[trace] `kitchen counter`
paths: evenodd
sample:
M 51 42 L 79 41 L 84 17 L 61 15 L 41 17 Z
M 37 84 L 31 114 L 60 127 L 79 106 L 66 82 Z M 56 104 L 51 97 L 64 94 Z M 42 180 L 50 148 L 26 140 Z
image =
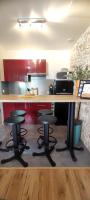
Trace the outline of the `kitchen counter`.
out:
M 38 96 L 30 95 L 0 95 L 0 102 L 54 102 L 52 103 L 57 102 L 90 102 L 90 100 L 86 99 L 80 99 L 80 97 L 77 97 L 73 95 L 44 95 L 46 96 L 42 95 L 36 95 Z

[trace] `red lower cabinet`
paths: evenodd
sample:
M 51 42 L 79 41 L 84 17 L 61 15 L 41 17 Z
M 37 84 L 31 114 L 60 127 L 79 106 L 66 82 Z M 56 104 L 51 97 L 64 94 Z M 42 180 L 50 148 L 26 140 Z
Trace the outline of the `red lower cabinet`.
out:
M 51 103 L 3 103 L 3 107 L 4 119 L 5 119 L 10 116 L 10 112 L 16 110 L 26 110 L 27 113 L 25 117 L 25 123 L 28 124 L 37 124 L 38 122 L 38 110 L 43 109 L 51 109 Z
M 3 103 L 3 109 L 4 119 L 5 119 L 10 116 L 10 112 L 14 110 L 15 110 L 15 104 L 13 103 Z

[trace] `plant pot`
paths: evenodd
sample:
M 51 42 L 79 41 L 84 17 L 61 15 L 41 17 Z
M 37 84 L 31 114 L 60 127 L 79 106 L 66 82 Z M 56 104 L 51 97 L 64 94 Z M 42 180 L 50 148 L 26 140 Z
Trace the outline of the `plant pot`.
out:
M 74 123 L 74 145 L 78 145 L 80 141 L 81 135 L 82 121 L 83 120 L 75 120 Z
M 81 133 L 82 124 L 82 120 L 79 120 L 75 119 L 74 122 L 74 145 L 78 145 L 80 143 Z M 70 142 L 68 140 L 69 140 L 68 136 L 69 138 L 68 134 L 67 136 L 67 142 Z
M 75 80 L 74 83 L 74 95 L 77 96 L 78 96 L 78 92 L 80 83 L 80 80 Z

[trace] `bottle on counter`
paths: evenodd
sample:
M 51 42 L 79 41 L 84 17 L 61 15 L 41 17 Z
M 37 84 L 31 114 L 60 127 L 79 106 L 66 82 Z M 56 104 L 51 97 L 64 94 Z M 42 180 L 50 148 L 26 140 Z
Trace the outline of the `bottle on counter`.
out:
M 49 89 L 49 94 L 52 95 L 53 93 L 53 86 L 54 85 L 50 84 Z
M 28 87 L 26 93 L 28 95 L 30 95 L 30 89 Z

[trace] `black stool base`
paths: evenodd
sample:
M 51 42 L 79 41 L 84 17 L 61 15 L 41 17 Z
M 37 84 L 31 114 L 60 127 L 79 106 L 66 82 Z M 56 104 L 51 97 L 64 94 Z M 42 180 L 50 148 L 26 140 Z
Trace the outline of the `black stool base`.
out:
M 8 149 L 4 149 L 0 148 L 0 151 L 3 152 L 8 152 L 9 150 Z M 1 147 L 2 143 L 0 140 L 0 145 Z
M 0 148 L 0 151 L 3 152 L 8 152 L 9 150 L 8 149 L 4 149 Z
M 47 151 L 41 152 L 39 153 L 35 152 L 31 155 L 36 156 L 46 156 L 51 165 L 51 166 L 55 167 L 53 166 L 56 166 L 56 164 L 52 159 L 50 153 L 53 151 L 54 147 L 49 147 L 51 148 Z
M 41 149 L 45 144 L 44 140 L 44 136 L 42 135 L 40 135 L 37 141 L 38 145 L 38 148 Z M 51 136 L 49 136 L 49 143 L 53 144 L 54 148 L 57 143 L 57 141 L 55 137 Z M 41 139 L 41 143 L 40 141 Z
M 71 157 L 73 161 L 77 161 L 77 158 L 75 157 L 74 150 L 81 151 L 85 150 L 84 149 L 83 147 L 76 147 L 70 148 L 70 147 L 65 140 L 66 146 L 67 147 L 61 148 L 56 148 L 57 153 L 58 152 L 60 152 L 64 151 L 69 150 Z
M 24 151 L 25 149 L 28 150 L 31 148 L 27 145 L 27 140 L 26 142 L 25 138 L 21 137 L 19 137 L 19 146 L 23 146 Z M 13 139 L 11 139 L 7 141 L 6 144 L 6 148 L 10 150 L 13 150 L 14 148 L 14 144 L 10 145 L 9 144 L 10 142 L 14 142 Z
M 11 157 L 6 159 L 1 160 L 1 164 L 4 164 L 13 160 L 16 160 L 20 162 L 23 166 L 23 167 L 27 167 L 28 165 L 28 163 L 24 161 L 21 157 L 22 156 L 15 156 L 15 155 Z
M 11 146 L 7 146 L 6 152 L 10 151 L 8 150 L 13 150 L 14 149 L 14 145 L 9 145 Z M 31 148 L 28 146 L 24 146 L 24 150 L 29 150 Z

